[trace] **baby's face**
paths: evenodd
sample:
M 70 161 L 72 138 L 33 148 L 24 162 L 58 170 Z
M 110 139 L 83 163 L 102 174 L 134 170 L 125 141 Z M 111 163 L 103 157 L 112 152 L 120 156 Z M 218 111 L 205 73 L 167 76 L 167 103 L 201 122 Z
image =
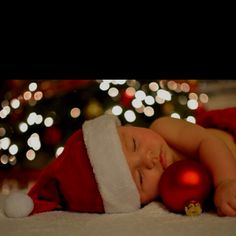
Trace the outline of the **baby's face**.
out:
M 169 165 L 173 163 L 173 157 L 172 152 L 170 148 L 162 137 L 151 129 L 136 127 L 122 126 L 118 128 L 118 132 L 120 136 L 123 151 L 127 160 L 131 173 L 140 195 L 141 203 L 146 204 L 157 198 L 159 195 L 158 190 L 158 186 L 161 176 L 164 171 Z

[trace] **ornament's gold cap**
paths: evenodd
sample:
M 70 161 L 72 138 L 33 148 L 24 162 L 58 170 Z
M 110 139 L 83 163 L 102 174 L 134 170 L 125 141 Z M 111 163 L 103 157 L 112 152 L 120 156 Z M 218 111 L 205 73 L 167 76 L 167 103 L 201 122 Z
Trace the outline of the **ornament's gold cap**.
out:
M 190 201 L 188 205 L 186 206 L 185 207 L 185 212 L 187 216 L 197 216 L 201 214 L 202 212 L 202 208 L 200 203 L 196 201 Z

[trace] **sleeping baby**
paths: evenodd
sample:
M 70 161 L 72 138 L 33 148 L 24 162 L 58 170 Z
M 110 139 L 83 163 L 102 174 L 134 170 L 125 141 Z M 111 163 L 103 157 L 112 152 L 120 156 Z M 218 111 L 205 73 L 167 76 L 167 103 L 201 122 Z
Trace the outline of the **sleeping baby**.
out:
M 235 143 L 236 131 L 236 108 L 229 108 L 224 110 L 209 111 L 199 115 L 195 124 L 179 119 L 168 117 L 163 117 L 154 121 L 149 128 L 122 126 L 118 118 L 112 115 L 103 115 L 91 120 L 85 121 L 81 129 L 77 130 L 66 142 L 63 152 L 44 169 L 35 184 L 27 194 L 17 193 L 10 194 L 6 200 L 4 208 L 6 215 L 10 217 L 21 217 L 47 211 L 59 210 L 94 213 L 122 213 L 134 211 L 151 202 L 158 199 L 159 195 L 158 185 L 161 177 L 167 167 L 176 162 L 185 159 L 193 159 L 203 164 L 212 175 L 214 187 L 214 203 L 219 216 L 236 216 L 236 147 Z

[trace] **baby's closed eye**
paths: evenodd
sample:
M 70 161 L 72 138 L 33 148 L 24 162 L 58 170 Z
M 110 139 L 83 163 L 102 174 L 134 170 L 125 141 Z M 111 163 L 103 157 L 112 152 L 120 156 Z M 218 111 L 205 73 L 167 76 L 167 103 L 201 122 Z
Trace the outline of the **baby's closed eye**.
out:
M 133 151 L 135 152 L 137 148 L 136 141 L 133 137 Z

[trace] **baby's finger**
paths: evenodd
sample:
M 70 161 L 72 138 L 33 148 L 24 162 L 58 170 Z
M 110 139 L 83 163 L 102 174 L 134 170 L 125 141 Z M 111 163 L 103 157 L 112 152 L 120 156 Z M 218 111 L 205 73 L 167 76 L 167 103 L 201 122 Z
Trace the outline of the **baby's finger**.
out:
M 233 216 L 231 217 L 236 216 L 236 210 L 231 207 L 228 203 L 224 204 L 223 204 L 220 210 L 220 213 L 226 216 Z
M 228 203 L 230 207 L 236 211 L 236 198 L 232 198 L 234 199 L 231 199 Z

